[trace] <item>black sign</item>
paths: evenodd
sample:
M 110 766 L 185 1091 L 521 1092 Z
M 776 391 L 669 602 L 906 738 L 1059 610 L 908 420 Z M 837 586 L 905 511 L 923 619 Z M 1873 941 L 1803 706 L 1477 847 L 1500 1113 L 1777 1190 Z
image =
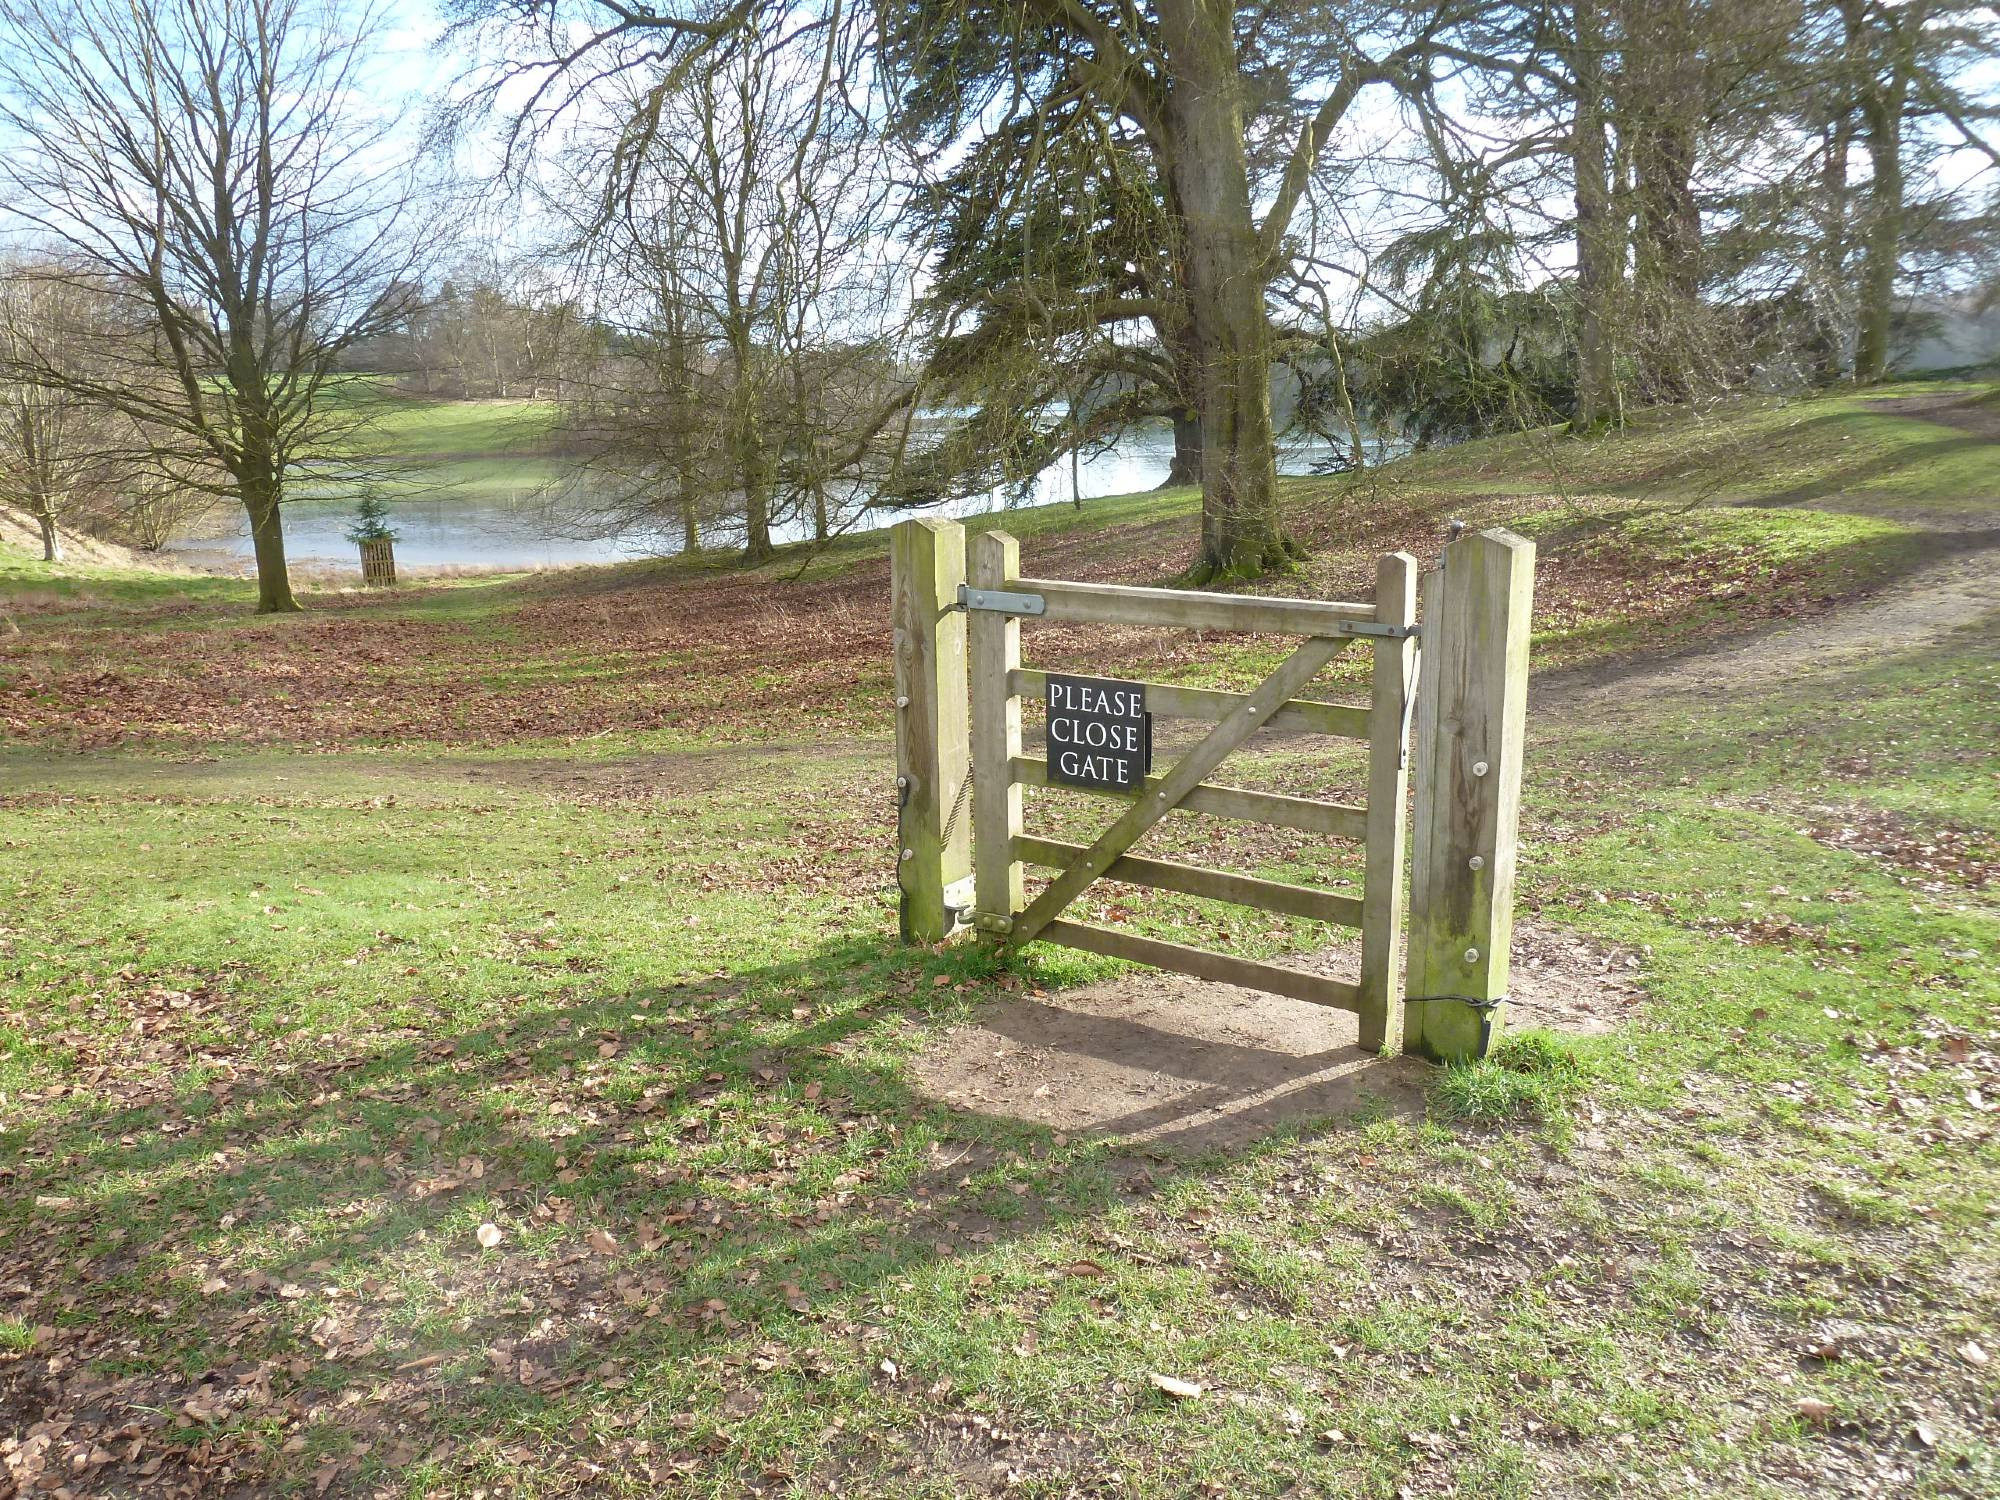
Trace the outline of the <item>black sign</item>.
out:
M 1151 716 L 1145 711 L 1144 684 L 1049 674 L 1046 683 L 1049 782 L 1121 791 L 1138 791 L 1151 768 Z

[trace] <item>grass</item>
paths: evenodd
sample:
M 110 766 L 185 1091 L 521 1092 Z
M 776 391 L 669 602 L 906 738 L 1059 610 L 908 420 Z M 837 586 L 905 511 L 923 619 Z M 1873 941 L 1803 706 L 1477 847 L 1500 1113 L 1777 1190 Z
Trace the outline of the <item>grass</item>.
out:
M 227 744 L 272 740 L 331 745 L 459 744 L 503 752 L 586 742 L 595 753 L 879 731 L 888 672 L 873 637 L 886 570 L 880 533 L 850 536 L 819 552 L 795 547 L 759 571 L 710 555 L 514 581 L 442 582 L 381 601 L 343 593 L 317 598 L 318 671 L 345 684 L 337 693 L 304 693 L 290 662 L 294 629 L 240 619 L 250 586 L 6 563 L 21 584 L 9 609 L 44 611 L 57 626 L 24 640 L 0 699 L 13 733 L 53 743 Z M 1930 544 L 1887 503 L 1872 515 L 1830 496 L 1827 509 L 1613 493 L 1639 465 L 1628 448 L 1659 446 L 1642 430 L 1583 446 L 1606 489 L 1533 491 L 1516 480 L 1469 487 L 1453 474 L 1498 467 L 1513 443 L 1436 455 L 1362 479 L 1286 481 L 1290 521 L 1314 551 L 1302 571 L 1269 587 L 1326 598 L 1370 589 L 1375 555 L 1398 548 L 1433 556 L 1447 516 L 1516 527 L 1542 548 L 1536 621 L 1538 659 L 1563 666 L 1727 636 L 1821 610 L 1906 572 Z M 1029 566 L 1058 574 L 1161 584 L 1190 564 L 1197 495 L 1178 490 L 978 518 L 1021 535 Z M 1270 669 L 1281 643 L 1256 639 L 1223 649 L 1192 634 L 1104 642 L 1072 632 L 1051 642 L 1047 666 L 1121 671 L 1208 686 L 1237 686 Z M 1903 427 L 1908 452 L 1921 451 L 1931 423 L 1883 417 Z M 136 627 L 153 633 L 156 649 L 134 656 L 117 637 Z M 1749 447 L 1768 410 L 1754 405 L 1737 414 Z M 1358 683 L 1358 663 L 1336 668 L 1335 683 Z M 466 463 L 515 473 L 498 459 Z M 235 649 L 216 652 L 219 627 Z
M 404 391 L 383 377 L 356 376 L 339 384 L 330 405 L 343 419 L 350 415 L 363 419 L 346 444 L 358 455 L 412 460 L 485 460 L 519 458 L 543 451 L 552 438 L 560 413 L 556 402 L 544 400 L 454 400 L 428 397 Z
M 929 1098 L 914 1059 L 989 1004 L 1122 972 L 1066 953 L 1001 965 L 974 949 L 906 950 L 894 941 L 878 551 L 860 540 L 747 577 L 708 560 L 317 600 L 300 619 L 253 620 L 235 583 L 7 565 L 0 586 L 22 634 L 0 639 L 0 1174 L 0 1398 L 21 1440 L 0 1450 L 11 1481 L 183 1493 L 1133 1495 L 1993 1494 L 2000 1481 L 1995 1432 L 2000 955 L 1991 728 L 2000 705 L 2000 619 L 1826 662 L 1773 684 L 1582 710 L 1549 689 L 1532 720 L 1521 909 L 1545 939 L 1632 964 L 1644 1005 L 1604 1036 L 1514 1032 L 1489 1063 L 1442 1073 L 1412 1108 L 1387 1087 L 1349 1118 L 1297 1122 L 1238 1149 L 1176 1154 Z M 1545 545 L 1539 656 L 1616 667 L 1610 651 L 1736 639 L 1780 612 L 1841 636 L 1839 609 L 1916 561 L 1898 505 L 1739 506 L 1574 492 L 1518 511 Z M 1156 580 L 1173 568 L 1190 501 L 1172 493 L 1007 518 L 1050 572 Z M 1391 474 L 1368 509 L 1336 487 L 1292 491 L 1319 549 L 1295 589 L 1331 589 L 1399 537 L 1424 547 L 1467 494 Z M 1039 661 L 1240 682 L 1263 648 L 1074 632 L 1034 638 Z M 1337 792 L 1359 769 L 1302 741 L 1274 741 L 1231 773 L 1248 784 Z M 1308 840 L 1236 840 L 1231 863 L 1291 879 L 1353 879 L 1351 857 Z M 1106 891 L 1149 929 L 1215 939 L 1215 909 Z M 1063 837 L 1102 823 L 1104 803 L 1036 797 L 1035 825 Z M 1248 952 L 1289 940 L 1242 921 L 1227 931 Z
M 1531 1030 L 1504 1033 L 1487 1058 L 1446 1067 L 1434 1091 L 1439 1106 L 1454 1119 L 1488 1125 L 1528 1121 L 1545 1123 L 1563 1120 L 1568 1106 L 1585 1085 L 1588 1074 L 1572 1043 L 1546 1032 Z

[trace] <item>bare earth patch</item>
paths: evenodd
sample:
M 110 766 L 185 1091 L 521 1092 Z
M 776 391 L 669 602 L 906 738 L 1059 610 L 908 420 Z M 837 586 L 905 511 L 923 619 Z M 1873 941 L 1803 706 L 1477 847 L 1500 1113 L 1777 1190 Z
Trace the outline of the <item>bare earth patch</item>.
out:
M 1814 616 L 1779 624 L 1717 648 L 1709 642 L 1677 654 L 1628 656 L 1536 677 L 1533 689 L 1535 710 L 1604 722 L 1631 721 L 1657 713 L 1660 701 L 1728 696 L 1747 702 L 1817 674 L 1826 676 L 1877 660 L 1892 652 L 1936 647 L 1957 631 L 1986 626 L 2000 611 L 2000 530 L 1928 531 L 1925 541 L 1935 559 L 1887 590 L 1843 608 L 1835 625 Z
M 1955 391 L 1916 396 L 1884 398 L 1866 403 L 1870 410 L 1901 417 L 1922 420 L 1954 428 L 1987 440 L 2000 442 L 2000 405 L 1981 395 L 1967 396 Z
M 1174 1152 L 1237 1148 L 1282 1127 L 1370 1110 L 1392 1115 L 1420 1115 L 1431 1068 L 1410 1058 L 1383 1059 L 1358 1047 L 1356 1017 L 1263 993 L 1149 970 L 1056 994 L 1034 993 L 992 1004 L 916 1062 L 913 1072 L 920 1091 L 960 1109 L 1023 1120 L 1068 1133 L 1108 1135 Z M 1629 1017 L 1641 999 L 1630 979 L 1631 959 L 1544 924 L 1525 922 L 1516 932 L 1509 1024 L 1583 1033 L 1605 1031 Z M 1336 951 L 1303 961 L 1304 967 L 1331 968 L 1349 956 Z

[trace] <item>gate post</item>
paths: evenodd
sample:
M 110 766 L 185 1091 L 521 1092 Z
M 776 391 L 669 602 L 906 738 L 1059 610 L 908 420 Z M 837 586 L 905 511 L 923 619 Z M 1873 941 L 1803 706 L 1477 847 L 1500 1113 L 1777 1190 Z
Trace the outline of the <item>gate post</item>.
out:
M 1416 664 L 1416 642 L 1409 638 L 1378 638 L 1373 646 L 1366 815 L 1362 948 L 1359 980 L 1358 1045 L 1373 1053 L 1386 1047 L 1402 993 L 1398 980 L 1398 942 L 1402 927 L 1408 756 L 1405 711 Z M 1417 561 L 1408 553 L 1384 554 L 1377 562 L 1376 623 L 1404 628 L 1417 623 Z
M 1535 548 L 1508 530 L 1491 529 L 1453 541 L 1425 581 L 1415 745 L 1416 787 L 1404 1050 L 1442 1063 L 1484 1057 L 1499 1026 L 1508 982 Z
M 966 578 L 965 530 L 956 522 L 912 518 L 891 528 L 891 591 L 899 815 L 897 845 L 901 936 L 908 943 L 935 943 L 951 935 L 959 908 L 971 902 L 947 889 L 969 877 L 971 866 L 971 815 L 966 803 L 970 747 L 965 615 L 958 607 L 958 590 Z
M 971 704 L 974 734 L 974 872 L 978 925 L 992 935 L 1004 936 L 1024 900 L 1023 870 L 1014 853 L 1014 841 L 1022 832 L 1023 806 L 1021 786 L 1014 780 L 1013 759 L 1021 754 L 1022 707 L 1009 678 L 1020 662 L 1020 621 L 1015 617 L 984 609 L 973 616 L 969 626 L 972 650 Z M 971 538 L 969 580 L 976 589 L 1004 590 L 1020 573 L 1019 542 L 1006 532 L 988 531 Z

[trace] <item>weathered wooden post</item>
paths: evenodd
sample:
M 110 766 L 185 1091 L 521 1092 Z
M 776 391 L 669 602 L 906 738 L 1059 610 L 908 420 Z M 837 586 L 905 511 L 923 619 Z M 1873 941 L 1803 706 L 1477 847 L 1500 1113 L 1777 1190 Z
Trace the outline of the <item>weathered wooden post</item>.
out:
M 1020 664 L 1020 622 L 1016 617 L 991 610 L 975 611 L 969 626 L 973 647 L 972 714 L 975 727 L 974 806 L 977 862 L 974 870 L 978 925 L 1003 936 L 1024 900 L 1023 869 L 1014 852 L 1014 842 L 1023 830 L 1023 793 L 1013 774 L 1012 761 L 1021 754 L 1022 709 L 1009 676 Z M 969 583 L 978 589 L 1003 590 L 1020 572 L 1018 540 L 1004 532 L 991 531 L 975 536 L 970 543 Z
M 1358 1045 L 1372 1053 L 1388 1045 L 1399 999 L 1397 939 L 1401 931 L 1408 777 L 1405 711 L 1416 665 L 1416 641 L 1406 636 L 1375 639 L 1368 731 L 1370 744 L 1366 807 L 1363 938 L 1359 990 Z M 1375 599 L 1377 624 L 1409 628 L 1417 622 L 1417 559 L 1399 552 L 1379 558 Z
M 1508 980 L 1535 549 L 1532 542 L 1495 528 L 1453 541 L 1425 581 L 1416 726 L 1416 787 L 1404 1050 L 1439 1062 L 1483 1057 L 1500 1025 Z
M 897 738 L 898 848 L 901 935 L 909 943 L 933 943 L 950 936 L 960 911 L 972 903 L 964 885 L 971 873 L 970 747 L 965 615 L 958 607 L 958 590 L 966 580 L 965 533 L 956 522 L 919 518 L 898 523 L 891 531 L 893 652 Z

